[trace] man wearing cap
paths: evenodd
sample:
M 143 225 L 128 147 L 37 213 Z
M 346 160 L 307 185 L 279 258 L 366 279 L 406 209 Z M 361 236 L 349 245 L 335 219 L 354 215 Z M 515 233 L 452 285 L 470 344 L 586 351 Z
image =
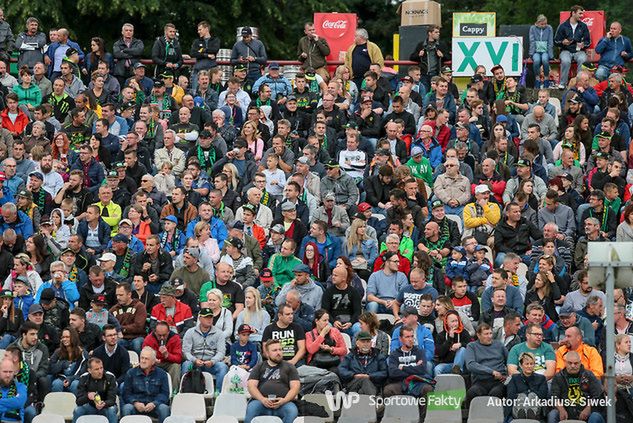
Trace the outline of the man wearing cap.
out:
M 343 357 L 342 361 L 338 368 L 339 377 L 345 388 L 350 392 L 355 392 L 362 395 L 375 395 L 385 382 L 387 378 L 387 359 L 378 349 L 372 346 L 372 337 L 368 332 L 364 331 L 358 334 L 355 341 L 355 348 L 351 349 L 350 353 Z
M 113 278 L 117 280 L 118 282 L 123 281 L 130 283 L 132 279 L 133 275 L 136 270 L 135 264 L 136 260 L 136 255 L 129 246 L 130 241 L 128 236 L 121 234 L 116 234 L 112 239 L 112 253 L 115 255 L 116 261 Z
M 292 93 L 293 89 L 287 78 L 280 74 L 280 65 L 276 62 L 271 62 L 268 66 L 269 72 L 256 80 L 252 88 L 252 93 L 258 93 L 261 85 L 266 84 L 271 90 L 271 99 L 282 104 L 285 102 L 285 98 Z
M 159 119 L 169 120 L 173 112 L 177 111 L 177 104 L 174 98 L 166 94 L 166 89 L 162 79 L 156 79 L 154 81 L 152 90 L 150 95 L 146 99 L 144 103 L 150 105 L 157 104 L 159 108 Z
M 540 202 L 544 197 L 547 190 L 547 187 L 544 181 L 540 177 L 533 174 L 532 171 L 532 164 L 530 160 L 526 159 L 520 159 L 517 161 L 516 168 L 517 175 L 509 180 L 508 181 L 503 196 L 503 200 L 504 204 L 509 203 L 513 198 L 522 182 L 530 180 L 533 182 L 534 188 L 534 194 Z
M 241 28 L 241 39 L 236 42 L 233 46 L 230 59 L 232 65 L 242 64 L 247 66 L 247 79 L 251 84 L 257 80 L 261 75 L 261 67 L 266 65 L 267 57 L 267 53 L 264 45 L 260 40 L 253 37 L 253 32 L 250 27 L 246 26 Z
M 606 198 L 604 192 L 600 190 L 593 190 L 589 196 L 589 207 L 583 210 L 580 218 L 580 222 L 585 222 L 588 217 L 596 218 L 600 223 L 599 232 L 600 230 L 600 235 L 606 239 L 613 239 L 618 225 L 616 215 L 611 207 L 606 207 L 605 202 Z M 581 225 L 578 232 L 582 237 L 586 234 L 585 227 Z
M 164 284 L 159 293 L 160 299 L 160 303 L 152 308 L 150 326 L 153 331 L 158 321 L 166 321 L 172 331 L 179 334 L 182 337 L 188 329 L 194 326 L 195 322 L 190 307 L 176 299 L 176 290 L 171 284 Z
M 144 64 L 140 62 L 136 62 L 132 67 L 133 72 L 129 78 L 125 82 L 124 87 L 129 86 L 137 92 L 142 92 L 145 98 L 150 96 L 152 92 L 154 84 L 154 81 L 146 76 L 146 68 Z
M 77 285 L 68 279 L 65 264 L 61 261 L 53 261 L 50 266 L 51 280 L 42 284 L 35 295 L 34 300 L 35 303 L 49 303 L 57 298 L 62 300 L 67 304 L 63 307 L 71 310 L 75 307 L 75 302 L 79 300 L 80 296 Z M 62 323 L 67 322 L 67 317 L 61 320 Z M 63 327 L 63 325 L 57 327 Z
M 292 303 L 285 298 L 290 291 L 295 290 L 300 296 L 301 303 L 309 305 L 313 310 L 317 310 L 321 308 L 321 304 L 323 293 L 323 289 L 316 284 L 311 278 L 312 273 L 309 267 L 305 264 L 296 264 L 293 270 L 294 278 L 288 283 L 284 285 L 278 294 L 275 301 L 276 305 L 280 306 L 283 302 Z
M 396 326 L 391 336 L 390 353 L 402 346 L 400 334 L 402 327 L 410 327 L 414 332 L 414 345 L 420 348 L 424 353 L 427 368 L 427 372 L 432 373 L 432 366 L 435 349 L 435 345 L 431 331 L 424 325 L 418 322 L 418 309 L 414 306 L 406 306 L 401 309 L 402 315 L 400 324 Z
M 157 293 L 160 289 L 161 285 L 168 280 L 173 271 L 172 257 L 160 247 L 160 238 L 156 235 L 150 235 L 147 239 L 145 245 L 145 249 L 135 257 L 134 264 L 134 274 L 141 274 L 149 280 L 148 289 L 150 292 Z M 113 240 L 117 239 L 116 235 Z
M 106 183 L 108 187 L 112 190 L 113 194 L 113 202 L 117 204 L 123 204 L 123 205 L 131 203 L 131 194 L 126 188 L 122 186 L 120 188 L 120 183 L 117 170 L 112 170 L 107 173 L 106 178 Z
M 421 147 L 416 145 L 411 147 L 411 156 L 405 164 L 410 170 L 413 177 L 417 179 L 421 179 L 427 185 L 432 188 L 433 184 L 433 171 L 429 159 L 423 156 L 424 151 Z
M 13 229 L 17 235 L 21 235 L 24 240 L 25 240 L 32 236 L 34 232 L 33 229 L 33 221 L 23 212 L 18 210 L 15 204 L 9 202 L 2 205 L 0 220 L 0 232 L 4 233 L 7 229 Z
M 307 205 L 300 197 L 301 191 L 302 189 L 300 184 L 294 181 L 289 181 L 284 188 L 283 194 L 283 198 L 280 203 L 276 206 L 274 211 L 275 219 L 272 224 L 280 223 L 284 223 L 287 229 L 290 224 L 290 222 L 297 219 L 306 227 L 309 223 L 311 213 Z M 287 237 L 292 237 L 300 243 L 301 239 L 288 233 Z M 288 215 L 293 213 L 293 216 Z
M 194 157 L 198 160 L 203 171 L 210 175 L 212 171 L 213 166 L 218 159 L 223 156 L 222 152 L 213 143 L 215 139 L 219 139 L 217 132 L 217 126 L 212 122 L 209 124 L 212 128 L 202 130 L 196 144 L 192 146 L 186 145 L 182 147 L 186 152 L 187 160 L 188 160 Z
M 54 205 L 51 194 L 44 189 L 43 188 L 44 177 L 40 171 L 30 173 L 27 185 L 27 189 L 31 194 L 33 198 L 33 203 L 37 205 L 42 215 L 50 215 Z
M 85 310 L 90 310 L 90 303 L 95 294 L 105 294 L 107 306 L 109 308 L 116 304 L 116 294 L 115 292 L 117 284 L 111 279 L 106 277 L 104 270 L 100 266 L 96 265 L 90 268 L 88 276 L 90 283 L 79 288 L 79 298 L 78 305 Z M 99 259 L 102 260 L 113 261 L 112 253 L 107 253 Z
M 337 237 L 343 237 L 347 229 L 350 225 L 350 220 L 347 212 L 343 206 L 337 205 L 335 203 L 335 193 L 325 193 L 323 205 L 318 208 L 311 217 L 312 222 L 319 220 L 327 223 L 327 234 Z
M 371 176 L 365 180 L 364 184 L 366 192 L 366 202 L 378 213 L 386 214 L 389 208 L 392 206 L 390 202 L 390 192 L 395 186 L 393 179 L 393 168 L 390 166 L 382 166 L 378 172 L 378 175 Z
M 252 286 L 256 283 L 257 272 L 253 267 L 253 259 L 242 254 L 244 244 L 241 239 L 232 237 L 226 240 L 225 239 L 224 249 L 225 253 L 220 258 L 220 262 L 226 263 L 232 266 L 235 274 L 234 279 L 235 281 L 244 287 Z
M 618 108 L 607 108 L 606 116 L 602 120 L 599 126 L 597 125 L 594 132 L 595 134 L 591 147 L 593 151 L 599 151 L 608 152 L 614 156 L 627 161 L 626 152 L 626 146 L 630 141 L 630 132 L 627 124 L 621 121 L 620 116 L 621 114 Z M 607 138 L 600 144 L 600 138 Z
M 327 175 L 321 179 L 321 187 L 320 191 L 322 196 L 326 193 L 332 192 L 336 194 L 335 203 L 341 205 L 348 207 L 348 211 L 354 209 L 359 200 L 359 190 L 353 178 L 340 170 L 340 166 L 337 161 L 331 160 L 327 165 Z
M 167 23 L 164 27 L 164 35 L 156 39 L 152 49 L 152 60 L 156 65 L 156 75 L 159 75 L 168 69 L 175 72 L 182 66 L 183 60 L 181 48 L 177 35 L 177 31 L 175 25 L 171 23 Z
M 213 311 L 208 308 L 202 308 L 199 314 L 198 323 L 195 327 L 188 329 L 183 338 L 182 343 L 182 349 L 185 360 L 182 364 L 181 370 L 183 374 L 194 368 L 208 372 L 215 376 L 218 382 L 216 390 L 219 393 L 222 384 L 219 381 L 223 381 L 228 369 L 224 361 L 226 353 L 226 346 L 224 333 L 213 325 Z
M 128 350 L 132 350 L 139 354 L 141 349 L 146 331 L 145 325 L 146 325 L 147 312 L 144 304 L 137 299 L 132 299 L 132 287 L 127 283 L 122 283 L 117 286 L 116 291 L 117 304 L 108 311 L 116 318 L 120 325 L 121 329 L 122 337 L 118 342 Z
M 499 222 L 501 213 L 499 204 L 489 201 L 490 195 L 490 190 L 487 184 L 480 184 L 475 187 L 475 202 L 469 203 L 464 207 L 463 214 L 464 226 L 466 230 L 464 233 L 465 236 L 474 234 L 482 241 L 487 240 L 497 223 Z M 486 245 L 486 242 L 481 243 Z

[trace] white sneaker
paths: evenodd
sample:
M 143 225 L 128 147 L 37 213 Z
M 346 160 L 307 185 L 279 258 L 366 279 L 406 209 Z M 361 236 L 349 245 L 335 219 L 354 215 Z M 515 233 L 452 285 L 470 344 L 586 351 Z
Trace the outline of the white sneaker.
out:
M 559 90 L 563 90 L 567 87 L 563 84 L 559 84 L 558 87 Z

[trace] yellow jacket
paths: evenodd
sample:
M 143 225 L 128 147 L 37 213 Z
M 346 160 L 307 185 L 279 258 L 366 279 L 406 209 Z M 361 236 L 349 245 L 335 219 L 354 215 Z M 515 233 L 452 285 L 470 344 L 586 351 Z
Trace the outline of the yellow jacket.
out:
M 99 207 L 101 216 L 104 221 L 112 228 L 111 235 L 112 236 L 116 235 L 118 231 L 118 224 L 122 217 L 122 210 L 120 206 L 111 201 L 106 207 L 100 202 L 94 204 Z M 108 212 L 108 216 L 104 216 L 103 213 L 104 207 Z
M 185 95 L 185 91 L 179 86 L 175 84 L 174 84 L 172 88 L 171 97 L 173 97 L 179 107 L 182 105 L 182 99 Z
M 463 210 L 463 215 L 465 228 L 472 229 L 482 225 L 489 225 L 494 226 L 499 222 L 501 214 L 500 208 L 498 204 L 489 201 L 486 206 L 482 208 L 484 212 L 483 217 L 477 217 L 476 208 L 476 203 L 473 202 L 466 205 Z
M 379 64 L 381 68 L 384 67 L 384 59 L 381 51 L 379 47 L 373 42 L 367 41 L 367 48 L 371 63 L 375 63 Z M 345 64 L 352 74 L 352 53 L 357 44 L 352 44 L 348 49 L 345 58 Z M 356 76 L 355 75 L 351 75 L 352 78 Z M 361 77 L 363 75 L 360 75 L 357 77 Z M 358 87 L 359 90 L 362 87 Z
M 579 355 L 581 359 L 581 363 L 586 370 L 590 371 L 599 379 L 603 376 L 604 372 L 602 359 L 596 348 L 583 343 L 582 343 L 576 351 Z M 561 346 L 556 351 L 556 371 L 557 373 L 565 367 L 564 357 L 570 350 L 565 346 Z

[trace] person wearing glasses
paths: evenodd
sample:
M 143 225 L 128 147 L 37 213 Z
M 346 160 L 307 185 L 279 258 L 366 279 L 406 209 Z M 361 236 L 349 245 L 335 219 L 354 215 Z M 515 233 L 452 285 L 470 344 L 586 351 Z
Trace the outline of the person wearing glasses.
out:
M 459 162 L 457 158 L 449 158 L 444 164 L 446 172 L 438 176 L 434 184 L 434 189 L 435 195 L 444 205 L 446 213 L 461 216 L 465 205 L 470 201 L 471 193 L 470 182 L 467 177 L 460 174 L 459 169 Z
M 536 323 L 527 323 L 525 331 L 525 337 L 526 341 L 516 345 L 510 350 L 508 358 L 508 375 L 525 374 L 523 368 L 521 359 L 524 354 L 529 354 L 533 356 L 532 358 L 536 363 L 531 370 L 534 373 L 544 376 L 548 382 L 554 377 L 556 370 L 556 358 L 554 350 L 549 343 L 543 342 L 544 338 L 544 331 L 540 324 Z

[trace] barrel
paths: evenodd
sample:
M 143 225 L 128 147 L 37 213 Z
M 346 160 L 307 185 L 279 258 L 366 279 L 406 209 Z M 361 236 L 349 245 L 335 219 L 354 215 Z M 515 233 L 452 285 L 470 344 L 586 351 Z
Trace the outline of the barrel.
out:
M 236 41 L 240 41 L 242 40 L 241 31 L 243 27 L 237 27 L 236 36 Z M 251 28 L 253 34 L 253 38 L 258 39 L 258 28 L 256 27 L 252 27 L 251 25 L 250 29 Z
M 221 71 L 221 78 L 222 84 L 225 84 L 232 75 L 232 67 L 229 65 L 220 65 L 219 68 Z M 230 61 L 231 53 L 232 49 L 219 49 L 217 56 L 217 61 L 221 62 L 224 61 Z

